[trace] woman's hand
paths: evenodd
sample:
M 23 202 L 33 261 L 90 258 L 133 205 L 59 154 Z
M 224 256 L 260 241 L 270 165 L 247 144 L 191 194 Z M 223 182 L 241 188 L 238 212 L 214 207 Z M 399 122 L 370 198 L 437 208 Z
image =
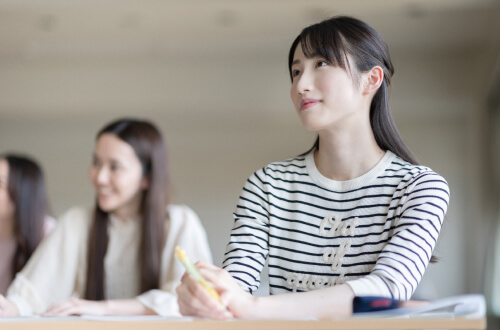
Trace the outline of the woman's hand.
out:
M 95 301 L 80 299 L 77 297 L 73 297 L 69 299 L 54 305 L 45 312 L 42 316 L 57 316 L 80 315 L 106 315 L 106 301 Z
M 0 295 L 0 317 L 12 317 L 19 316 L 19 311 L 16 305 L 10 301 L 6 299 L 3 295 Z
M 226 319 L 234 317 L 239 318 L 249 316 L 245 314 L 252 310 L 252 306 L 255 302 L 256 298 L 241 289 L 236 282 L 227 271 L 207 263 L 201 262 L 195 263 L 202 276 L 210 283 L 220 296 L 224 306 L 209 294 L 207 290 L 199 283 L 186 273 L 182 278 L 181 283 L 177 288 L 179 309 L 182 314 L 188 316 L 196 316 L 215 319 Z

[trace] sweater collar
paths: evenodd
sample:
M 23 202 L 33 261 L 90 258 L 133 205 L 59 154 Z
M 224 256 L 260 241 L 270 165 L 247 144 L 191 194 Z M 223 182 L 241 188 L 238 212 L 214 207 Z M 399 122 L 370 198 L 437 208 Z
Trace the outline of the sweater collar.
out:
M 322 175 L 317 168 L 314 159 L 314 151 L 311 151 L 308 155 L 307 153 L 305 160 L 307 169 L 310 176 L 313 181 L 320 186 L 335 191 L 348 191 L 357 189 L 366 185 L 372 180 L 380 175 L 389 167 L 391 163 L 396 157 L 396 155 L 390 151 L 387 151 L 380 161 L 371 169 L 366 173 L 354 179 L 343 181 L 332 180 Z

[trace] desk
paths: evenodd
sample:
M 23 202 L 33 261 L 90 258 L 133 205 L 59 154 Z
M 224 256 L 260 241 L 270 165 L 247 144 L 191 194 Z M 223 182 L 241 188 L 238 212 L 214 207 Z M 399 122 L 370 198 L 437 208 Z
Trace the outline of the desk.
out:
M 113 321 L 91 320 L 72 318 L 53 319 L 49 318 L 29 319 L 24 320 L 18 319 L 0 321 L 0 330 L 30 330 L 35 328 L 39 330 L 64 330 L 68 329 L 75 330 L 165 330 L 235 330 L 307 330 L 348 329 L 486 329 L 486 319 L 467 319 L 458 317 L 456 318 L 423 318 L 389 319 L 378 318 L 374 319 L 350 319 L 326 321 L 247 321 L 243 320 L 231 321 L 216 321 L 196 319 L 192 321 L 147 320 Z

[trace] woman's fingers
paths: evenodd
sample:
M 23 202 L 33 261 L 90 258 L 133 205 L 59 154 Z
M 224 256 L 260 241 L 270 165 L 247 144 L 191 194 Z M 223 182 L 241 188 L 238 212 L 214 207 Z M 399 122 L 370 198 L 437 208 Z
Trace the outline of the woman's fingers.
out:
M 71 298 L 71 299 L 58 303 L 54 305 L 46 311 L 43 315 L 46 316 L 63 316 L 79 314 L 79 310 L 78 312 L 79 307 L 78 300 L 80 299 L 75 298 Z
M 209 282 L 215 286 L 216 287 L 220 286 L 224 287 L 228 280 L 232 280 L 232 278 L 228 273 L 228 272 L 222 269 L 218 268 L 213 269 L 205 268 L 200 268 L 199 270 L 201 275 Z
M 210 283 L 219 294 L 222 304 L 226 306 L 230 304 L 233 296 L 236 296 L 243 292 L 237 283 L 228 272 L 222 269 L 218 269 L 214 271 L 208 271 L 204 269 L 201 269 L 200 272 L 205 279 Z
M 194 280 L 190 275 L 183 279 L 180 295 L 184 303 L 190 306 L 190 310 L 199 311 L 209 310 L 217 307 L 217 304 L 214 300 L 204 288 L 201 284 Z
M 196 311 L 201 309 L 202 305 L 199 300 L 192 294 L 188 286 L 193 285 L 188 281 L 191 281 L 187 278 L 183 278 L 182 283 L 176 289 L 180 311 L 184 315 L 197 315 Z
M 195 263 L 196 268 L 198 268 L 198 270 L 202 269 L 206 269 L 215 271 L 220 269 L 222 269 L 212 264 L 203 261 L 199 261 Z
M 52 310 L 45 313 L 44 312 L 44 316 L 61 316 L 78 315 L 78 314 L 73 306 L 64 306 L 66 307 L 55 310 Z
M 43 315 L 44 316 L 60 316 L 64 315 L 63 312 L 64 311 L 68 308 L 65 304 L 59 303 L 61 304 L 57 304 L 49 308 Z
M 181 284 L 176 290 L 178 295 L 179 311 L 184 315 L 198 316 L 207 318 L 222 319 L 226 319 L 232 317 L 215 298 L 211 296 L 205 288 L 191 277 L 184 275 Z
M 205 268 L 201 267 L 200 272 L 205 279 L 212 284 L 214 288 L 219 294 L 222 302 L 230 311 L 233 317 L 245 317 L 247 311 L 255 305 L 256 301 L 253 296 L 241 289 L 241 288 L 233 277 L 226 270 L 219 268 Z

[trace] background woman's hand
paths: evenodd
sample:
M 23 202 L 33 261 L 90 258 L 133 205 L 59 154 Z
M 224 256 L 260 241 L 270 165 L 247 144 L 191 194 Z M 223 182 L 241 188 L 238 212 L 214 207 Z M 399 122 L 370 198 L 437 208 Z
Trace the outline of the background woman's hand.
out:
M 210 283 L 220 296 L 224 306 L 209 294 L 207 290 L 199 283 L 186 273 L 182 278 L 181 283 L 177 288 L 179 309 L 182 315 L 191 316 L 196 316 L 215 319 L 226 319 L 234 317 L 245 317 L 245 313 L 248 313 L 255 298 L 248 293 L 242 290 L 228 272 L 220 268 L 204 262 L 195 263 L 202 276 Z M 225 305 L 227 310 L 223 309 Z
M 19 316 L 19 312 L 17 307 L 15 304 L 8 300 L 2 295 L 0 295 L 0 317 L 12 317 Z
M 57 316 L 80 315 L 106 315 L 106 301 L 95 301 L 80 299 L 77 297 L 73 297 L 69 299 L 61 302 L 54 305 L 45 312 L 42 316 Z

